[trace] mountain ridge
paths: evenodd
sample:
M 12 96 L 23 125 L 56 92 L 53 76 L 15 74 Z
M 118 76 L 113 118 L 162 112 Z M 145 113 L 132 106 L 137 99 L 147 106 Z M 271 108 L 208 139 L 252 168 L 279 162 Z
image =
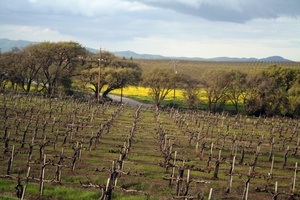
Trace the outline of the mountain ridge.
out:
M 272 56 L 264 58 L 252 58 L 254 57 L 248 58 L 226 57 L 203 58 L 199 57 L 185 57 L 165 56 L 153 54 L 141 54 L 128 50 L 124 51 L 117 51 L 113 52 L 116 56 L 120 57 L 124 57 L 128 59 L 132 58 L 137 59 L 157 59 L 176 60 L 180 60 L 201 61 L 232 62 L 294 62 L 294 61 L 286 59 L 280 56 Z M 32 44 L 36 44 L 39 42 L 35 42 L 23 40 L 12 40 L 4 38 L 3 38 L 1 39 L 0 40 L 0 53 L 10 51 L 13 47 L 22 48 Z M 88 50 L 94 53 L 98 52 L 100 51 L 92 48 L 86 47 L 84 47 Z
M 253 58 L 255 57 L 247 58 L 227 57 L 217 57 L 211 58 L 191 57 L 175 57 L 169 56 L 171 57 L 158 55 L 148 54 L 138 54 L 138 53 L 127 50 L 128 51 L 119 51 L 113 52 L 116 56 L 123 57 L 124 57 L 128 59 L 132 58 L 139 59 L 161 59 L 178 60 L 182 60 L 201 61 L 212 61 L 219 62 L 217 61 L 228 62 L 253 62 L 257 61 L 266 62 L 294 62 L 294 61 L 286 59 L 280 56 L 271 56 L 264 58 Z

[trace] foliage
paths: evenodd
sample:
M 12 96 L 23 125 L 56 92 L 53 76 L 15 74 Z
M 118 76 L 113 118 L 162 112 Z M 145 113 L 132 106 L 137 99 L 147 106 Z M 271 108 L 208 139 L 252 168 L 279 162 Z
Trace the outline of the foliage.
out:
M 182 87 L 184 91 L 183 94 L 186 104 L 191 108 L 196 108 L 198 104 L 199 106 L 200 100 L 200 89 L 199 84 L 200 86 L 200 81 L 196 79 L 192 79 L 189 75 L 184 75 L 182 78 L 183 86 L 184 87 Z
M 269 68 L 259 73 L 249 75 L 248 77 L 245 104 L 246 109 L 250 114 L 271 116 L 274 115 L 297 115 L 297 109 L 296 102 L 299 97 L 295 91 L 295 87 L 297 84 L 298 75 L 300 72 L 299 70 L 277 67 L 279 66 L 270 66 Z
M 0 84 L 2 89 L 6 89 L 5 88 L 10 81 L 11 84 L 11 88 L 14 89 L 18 84 L 21 85 L 22 83 L 23 78 L 21 64 L 21 59 L 22 61 L 20 54 L 21 54 L 21 50 L 16 48 L 11 51 L 12 52 L 7 52 L 3 54 L 1 54 L 0 61 L 1 70 L 0 73 Z
M 225 76 L 226 72 L 224 71 L 214 71 L 212 70 L 207 72 L 202 76 L 201 81 L 204 87 L 208 101 L 208 110 L 212 112 L 222 111 L 225 105 L 226 99 L 226 93 L 228 89 L 228 83 Z
M 61 83 L 61 79 L 68 79 L 74 76 L 76 71 L 77 66 L 82 64 L 82 59 L 87 54 L 86 50 L 77 43 L 73 42 L 60 42 L 56 43 L 44 42 L 45 43 L 40 43 L 36 45 L 37 49 L 36 48 L 37 54 L 41 59 L 39 60 L 39 64 L 42 65 L 41 72 L 41 82 L 45 91 L 50 95 L 57 94 L 58 92 L 58 87 Z
M 70 78 L 74 76 L 78 67 L 82 64 L 82 61 L 87 52 L 81 45 L 75 42 L 60 42 L 56 43 L 50 42 L 44 42 L 32 45 L 31 45 L 21 50 L 15 50 L 1 55 L 0 64 L 2 68 L 1 71 L 1 83 L 5 85 L 4 81 L 8 81 L 12 83 L 12 89 L 15 89 L 15 85 L 21 87 L 23 91 L 29 92 L 34 81 L 36 85 L 36 89 L 38 90 L 39 86 L 42 86 L 42 90 L 49 95 L 55 95 L 61 92 L 67 91 L 69 86 L 70 84 L 65 85 L 62 81 L 70 80 Z M 62 87 L 64 91 L 59 91 L 60 86 Z
M 173 70 L 169 70 L 158 68 L 153 68 L 149 73 L 145 74 L 143 78 L 143 82 L 144 86 L 149 87 L 150 89 L 149 95 L 151 96 L 156 106 L 159 107 L 167 95 L 174 89 L 176 81 L 175 78 L 176 75 Z
M 104 69 L 104 75 L 107 86 L 106 90 L 103 92 L 103 96 L 106 97 L 108 93 L 116 89 L 123 88 L 130 85 L 135 86 L 133 85 L 138 85 L 141 80 L 142 73 L 140 67 L 135 63 L 131 61 L 116 59 L 111 64 L 111 65 Z
M 101 52 L 101 62 L 97 54 L 89 56 L 86 60 L 85 65 L 85 69 L 81 71 L 77 78 L 79 80 L 75 81 L 80 84 L 80 87 L 85 89 L 89 85 L 93 86 L 88 88 L 94 91 L 96 98 L 98 95 L 98 80 L 99 82 L 99 89 L 100 93 L 104 88 L 103 94 L 103 98 L 106 98 L 109 93 L 114 90 L 126 87 L 130 85 L 137 85 L 140 81 L 142 72 L 138 64 L 135 63 L 130 60 L 116 58 L 112 53 L 106 52 Z M 94 61 L 97 60 L 97 62 Z
M 225 73 L 227 84 L 228 82 L 227 89 L 227 90 L 225 94 L 228 100 L 231 102 L 235 109 L 236 113 L 240 113 L 239 112 L 238 106 L 242 98 L 244 103 L 246 88 L 246 80 L 247 74 L 237 70 L 232 70 L 230 71 Z

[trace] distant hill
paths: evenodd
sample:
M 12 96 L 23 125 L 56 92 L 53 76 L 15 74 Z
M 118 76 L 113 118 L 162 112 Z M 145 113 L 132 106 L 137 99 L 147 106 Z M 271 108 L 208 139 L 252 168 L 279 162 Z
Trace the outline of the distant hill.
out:
M 140 59 L 160 59 L 179 60 L 185 60 L 204 61 L 213 61 L 232 62 L 280 62 L 294 62 L 292 61 L 284 58 L 280 56 L 273 56 L 265 58 L 257 59 L 259 58 L 242 58 L 222 57 L 209 58 L 193 57 L 165 57 L 160 55 L 144 54 L 140 54 L 130 51 L 116 51 L 118 52 L 113 52 L 116 56 L 120 57 Z
M 144 54 L 140 54 L 130 51 L 115 51 L 117 52 L 113 52 L 116 56 L 121 57 L 129 58 L 142 59 L 168 59 L 168 57 L 165 57 L 160 55 Z
M 243 58 L 221 57 L 210 58 L 192 57 L 167 57 L 159 55 L 147 54 L 141 54 L 130 51 L 115 51 L 117 52 L 113 52 L 116 56 L 120 57 L 139 59 L 158 59 L 179 60 L 184 60 L 205 61 L 213 61 L 234 62 L 294 62 L 292 61 L 284 58 L 280 56 L 272 56 L 265 58 L 257 59 L 259 58 Z M 18 40 L 0 39 L 0 46 L 1 52 L 5 52 L 9 51 L 14 47 L 22 48 L 27 46 L 31 44 L 36 44 L 39 42 L 34 42 L 22 40 Z M 99 50 L 87 47 L 86 47 L 90 52 L 94 53 L 99 52 Z
M 259 59 L 261 61 L 266 61 L 267 62 L 271 60 L 271 61 L 278 62 L 288 62 L 292 60 L 288 60 L 280 56 L 272 56 L 270 57 Z
M 4 39 L 0 39 L 0 44 L 1 52 L 5 52 L 9 51 L 13 48 L 15 47 L 20 48 L 22 48 L 32 44 L 36 44 L 38 42 L 34 42 L 22 40 L 14 40 Z

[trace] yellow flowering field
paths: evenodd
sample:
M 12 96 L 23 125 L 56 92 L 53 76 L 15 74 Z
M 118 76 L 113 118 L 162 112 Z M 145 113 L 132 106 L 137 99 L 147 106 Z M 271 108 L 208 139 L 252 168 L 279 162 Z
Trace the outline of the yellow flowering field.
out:
M 150 88 L 148 88 L 140 86 L 129 86 L 124 88 L 123 89 L 123 96 L 126 97 L 133 98 L 139 100 L 139 101 L 152 102 L 152 98 L 149 96 Z M 175 95 L 176 99 L 175 99 L 177 103 L 183 103 L 185 99 L 183 94 L 184 90 L 180 89 L 176 89 L 175 91 Z M 208 101 L 205 90 L 202 87 L 200 90 L 200 100 L 202 103 L 206 103 Z M 164 101 L 168 102 L 172 102 L 174 99 L 174 90 L 172 90 L 166 97 Z M 112 91 L 111 90 L 110 94 L 117 95 L 121 95 L 121 89 L 116 89 Z M 103 92 L 106 88 L 106 87 L 105 85 L 102 90 Z M 91 88 L 94 86 L 90 85 L 89 87 Z
M 138 99 L 144 100 L 148 100 L 148 102 L 151 98 L 149 95 L 150 88 L 147 88 L 139 86 L 128 86 L 130 87 L 123 88 L 123 96 L 134 97 Z M 175 92 L 176 101 L 184 101 L 183 90 L 181 89 L 176 89 Z M 174 91 L 172 91 L 166 96 L 165 101 L 172 101 L 174 98 Z M 208 99 L 205 97 L 205 93 L 204 89 L 201 89 L 200 94 L 200 98 L 202 101 L 206 101 Z M 111 94 L 120 95 L 121 93 L 121 89 L 116 89 L 111 92 Z
M 150 98 L 149 95 L 150 88 L 147 88 L 139 86 L 135 87 L 136 86 L 128 86 L 130 87 L 123 88 L 123 94 L 124 96 L 133 97 L 141 97 L 142 99 L 146 97 L 149 98 Z M 177 91 L 176 89 L 176 99 L 178 99 L 183 100 L 183 96 L 182 92 L 184 91 L 178 89 Z M 172 100 L 174 95 L 174 93 L 172 90 L 167 96 L 165 100 Z M 120 95 L 121 93 L 121 89 L 117 89 L 110 92 L 113 94 Z

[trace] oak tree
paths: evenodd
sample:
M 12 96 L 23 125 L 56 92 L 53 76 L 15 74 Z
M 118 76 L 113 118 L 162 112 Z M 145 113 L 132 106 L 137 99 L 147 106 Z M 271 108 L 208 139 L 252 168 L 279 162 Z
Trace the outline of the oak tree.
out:
M 143 81 L 144 86 L 149 87 L 150 90 L 149 94 L 152 98 L 156 107 L 159 107 L 167 95 L 174 89 L 174 84 L 175 86 L 176 78 L 175 80 L 176 75 L 172 69 L 152 68 L 149 72 L 149 73 L 144 74 Z

